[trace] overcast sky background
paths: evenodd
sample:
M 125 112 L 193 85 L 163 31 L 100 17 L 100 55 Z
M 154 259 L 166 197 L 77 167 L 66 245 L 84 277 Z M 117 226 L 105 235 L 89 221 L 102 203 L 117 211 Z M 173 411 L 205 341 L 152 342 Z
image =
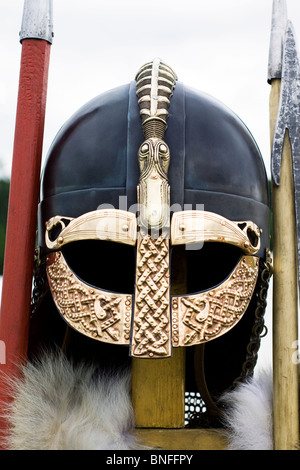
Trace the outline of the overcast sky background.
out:
M 270 87 L 267 83 L 268 58 L 273 0 L 147 0 L 54 0 L 54 38 L 51 53 L 45 128 L 43 160 L 52 141 L 61 126 L 79 107 L 102 92 L 133 80 L 140 66 L 158 56 L 174 69 L 180 81 L 199 90 L 207 92 L 226 104 L 246 123 L 260 147 L 268 174 L 270 174 L 269 107 Z M 19 36 L 24 0 L 0 0 L 0 177 L 9 177 L 11 169 L 21 50 Z M 288 18 L 292 21 L 298 40 L 300 36 L 300 0 L 287 0 Z M 269 351 L 271 335 L 262 347 Z M 266 319 L 270 325 L 270 312 Z

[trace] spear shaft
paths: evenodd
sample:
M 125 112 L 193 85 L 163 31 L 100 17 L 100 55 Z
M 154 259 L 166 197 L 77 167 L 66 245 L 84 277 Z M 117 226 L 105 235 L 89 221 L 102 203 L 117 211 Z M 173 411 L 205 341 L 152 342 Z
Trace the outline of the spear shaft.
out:
M 283 94 L 289 84 L 285 77 L 288 68 L 287 59 L 289 52 L 287 48 L 287 29 L 286 6 L 284 1 L 274 0 L 269 61 L 269 73 L 268 80 L 271 85 L 270 102 L 270 131 L 272 155 L 272 195 L 273 217 L 273 262 L 274 266 L 273 283 L 273 408 L 274 434 L 274 450 L 295 450 L 299 439 L 298 392 L 298 373 L 296 363 L 292 361 L 297 332 L 298 297 L 297 252 L 294 181 L 293 168 L 293 158 L 290 140 L 289 124 L 286 119 L 291 110 L 285 113 Z
M 0 340 L 5 346 L 5 363 L 0 365 L 0 371 L 10 378 L 18 375 L 20 364 L 26 361 L 30 313 L 37 216 L 37 211 L 41 162 L 44 128 L 49 63 L 52 38 L 52 0 L 25 0 L 20 38 L 22 47 L 13 154 L 7 225 L 0 321 Z M 10 394 L 3 379 L 0 383 L 0 401 L 6 405 L 10 400 Z M 6 423 L 0 421 L 1 432 L 5 435 Z
M 291 149 L 288 134 L 286 134 L 282 155 L 281 182 L 279 188 L 272 183 L 273 229 L 273 264 L 274 268 L 273 279 L 273 407 L 274 433 L 274 444 L 275 450 L 291 450 L 296 448 L 299 433 L 298 404 L 298 376 L 297 367 L 292 360 L 294 351 L 293 346 L 297 338 L 297 277 L 296 260 L 295 211 L 293 203 L 293 186 L 291 156 Z M 280 80 L 275 78 L 270 95 L 270 115 L 275 106 L 273 101 L 277 101 L 280 88 Z

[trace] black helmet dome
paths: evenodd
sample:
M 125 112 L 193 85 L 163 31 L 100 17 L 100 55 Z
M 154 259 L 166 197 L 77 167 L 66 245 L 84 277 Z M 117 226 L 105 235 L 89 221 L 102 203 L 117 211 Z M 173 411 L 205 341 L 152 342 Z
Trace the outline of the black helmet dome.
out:
M 253 220 L 262 230 L 262 253 L 269 245 L 269 203 L 268 184 L 264 164 L 256 143 L 246 126 L 233 112 L 210 96 L 188 88 L 179 82 L 176 86 L 171 102 L 168 124 L 165 139 L 170 148 L 171 158 L 169 173 L 169 181 L 171 189 L 171 206 L 204 204 L 204 210 L 218 213 L 232 220 Z M 137 153 L 143 137 L 136 95 L 136 86 L 134 82 L 100 95 L 81 108 L 62 128 L 55 139 L 49 152 L 43 173 L 40 208 L 40 245 L 44 247 L 44 222 L 56 214 L 67 214 L 72 218 L 98 208 L 101 204 L 109 204 L 119 208 L 119 196 L 127 196 L 127 208 L 136 203 L 136 190 L 139 179 Z

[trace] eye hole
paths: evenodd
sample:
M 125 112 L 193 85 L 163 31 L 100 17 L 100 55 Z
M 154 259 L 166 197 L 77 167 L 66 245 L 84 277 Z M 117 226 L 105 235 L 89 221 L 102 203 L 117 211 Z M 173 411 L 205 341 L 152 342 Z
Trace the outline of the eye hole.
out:
M 118 243 L 105 241 L 87 240 L 89 241 L 82 241 L 74 242 L 64 246 L 62 250 L 68 264 L 71 269 L 81 280 L 94 287 L 112 292 L 116 292 L 124 294 L 134 294 L 135 270 L 135 254 L 134 247 Z
M 211 289 L 225 281 L 232 272 L 238 263 L 241 256 L 241 252 L 238 248 L 231 245 L 220 243 L 204 243 L 203 248 L 196 250 L 188 250 L 183 246 L 177 246 L 172 248 L 171 261 L 171 284 L 172 288 L 177 290 L 171 294 L 178 295 L 191 294 Z

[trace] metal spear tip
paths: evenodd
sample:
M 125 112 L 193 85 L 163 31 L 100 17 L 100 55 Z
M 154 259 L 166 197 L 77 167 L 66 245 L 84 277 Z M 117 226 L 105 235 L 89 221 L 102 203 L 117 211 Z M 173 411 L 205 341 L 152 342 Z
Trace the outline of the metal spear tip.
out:
M 20 43 L 25 39 L 40 39 L 45 40 L 52 44 L 54 34 L 53 31 L 53 0 L 24 0 L 23 16 L 20 34 Z
M 287 23 L 287 11 L 286 0 L 273 0 L 272 20 L 271 25 L 270 47 L 269 50 L 268 73 L 268 83 L 271 83 L 271 80 L 275 78 L 281 78 L 282 66 L 282 59 L 284 40 Z
M 292 154 L 295 191 L 297 182 L 297 188 L 300 187 L 300 179 L 298 159 L 300 148 L 299 134 L 300 128 L 300 115 L 299 111 L 300 97 L 299 88 L 300 90 L 300 70 L 299 57 L 296 38 L 293 25 L 291 21 L 287 21 L 287 25 L 285 37 L 282 61 L 282 68 L 281 85 L 279 105 L 272 146 L 271 159 L 272 178 L 277 187 L 280 183 L 280 177 L 282 156 L 285 134 L 288 131 Z

